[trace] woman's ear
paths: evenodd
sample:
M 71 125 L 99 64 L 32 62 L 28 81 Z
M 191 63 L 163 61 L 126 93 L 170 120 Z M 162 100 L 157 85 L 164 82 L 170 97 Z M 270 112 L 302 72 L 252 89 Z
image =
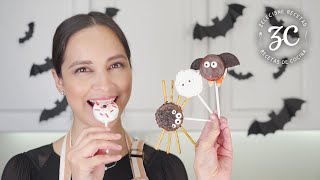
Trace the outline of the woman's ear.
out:
M 64 90 L 64 89 L 62 77 L 59 77 L 55 69 L 53 69 L 51 70 L 52 74 L 52 75 L 55 81 L 56 87 L 60 93 L 65 91 Z

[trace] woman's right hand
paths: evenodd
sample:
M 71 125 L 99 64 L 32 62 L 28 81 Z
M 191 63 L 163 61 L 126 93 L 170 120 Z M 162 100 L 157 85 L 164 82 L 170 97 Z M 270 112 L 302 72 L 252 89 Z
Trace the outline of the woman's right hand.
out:
M 105 172 L 105 164 L 111 163 L 120 160 L 121 158 L 120 152 L 123 147 L 113 142 L 113 141 L 121 139 L 121 135 L 119 134 L 111 133 L 109 128 L 103 127 L 90 127 L 82 131 L 76 140 L 75 144 L 71 148 L 67 155 L 68 162 L 71 169 L 72 179 L 75 180 L 102 180 Z M 108 149 L 113 151 L 112 155 L 105 152 Z

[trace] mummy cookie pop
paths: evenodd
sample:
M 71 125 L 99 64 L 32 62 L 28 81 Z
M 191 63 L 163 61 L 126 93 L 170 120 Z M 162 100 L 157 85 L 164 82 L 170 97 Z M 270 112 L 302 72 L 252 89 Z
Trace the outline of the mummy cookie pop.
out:
M 187 69 L 189 70 L 182 70 L 177 73 L 176 77 L 175 86 L 177 91 L 179 95 L 189 98 L 194 97 L 192 96 L 197 96 L 211 114 L 213 113 L 212 111 L 200 95 L 200 94 L 202 91 L 203 87 L 202 82 L 202 78 L 200 74 L 196 71 L 192 69 Z
M 116 103 L 110 100 L 104 100 L 102 101 L 97 101 L 94 103 L 93 110 L 93 114 L 96 120 L 97 119 L 99 121 L 104 123 L 107 128 L 109 122 L 113 121 L 118 117 L 119 109 Z
M 162 130 L 160 137 L 159 137 L 156 146 L 155 144 L 155 149 L 159 149 L 161 142 L 165 132 L 168 131 L 168 140 L 166 152 L 169 153 L 170 151 L 171 140 L 172 132 L 174 132 L 176 137 L 176 141 L 179 155 L 181 152 L 180 144 L 179 142 L 179 138 L 177 130 L 180 129 L 189 139 L 195 146 L 195 142 L 190 136 L 187 132 L 182 126 L 183 120 L 184 118 L 182 109 L 187 102 L 189 98 L 188 98 L 183 102 L 181 106 L 178 104 L 180 104 L 181 96 L 179 96 L 176 103 L 173 102 L 173 89 L 174 83 L 173 79 L 171 82 L 170 95 L 170 99 L 168 103 L 167 98 L 165 81 L 163 79 L 162 84 L 164 100 L 164 104 L 156 111 L 155 115 L 155 119 L 158 125 Z
M 207 79 L 210 86 L 212 86 L 213 80 L 215 83 L 216 96 L 217 106 L 218 116 L 220 119 L 220 112 L 219 93 L 218 88 L 222 83 L 222 82 L 226 75 L 227 69 L 227 68 L 235 66 L 240 64 L 240 63 L 237 57 L 230 53 L 224 53 L 219 55 L 211 54 L 210 54 L 203 58 L 199 58 L 193 61 L 191 65 L 191 69 L 198 70 L 200 70 L 201 75 L 206 79 Z

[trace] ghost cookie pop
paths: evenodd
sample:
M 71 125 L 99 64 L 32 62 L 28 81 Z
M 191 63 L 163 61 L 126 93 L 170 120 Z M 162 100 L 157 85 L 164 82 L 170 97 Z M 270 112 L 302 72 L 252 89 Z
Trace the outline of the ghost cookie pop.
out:
M 100 101 L 96 101 L 94 104 L 93 109 L 93 114 L 95 118 L 96 119 L 101 122 L 104 123 L 106 127 L 108 127 L 108 123 L 115 120 L 118 117 L 119 109 L 117 105 L 114 101 L 110 100 L 104 100 Z
M 222 82 L 225 77 L 227 72 L 227 68 L 235 66 L 240 64 L 240 63 L 237 57 L 230 53 L 223 53 L 219 55 L 211 54 L 210 54 L 203 58 L 199 58 L 193 61 L 191 65 L 191 69 L 198 70 L 200 70 L 200 74 L 206 79 L 207 79 L 210 86 L 212 86 L 212 83 L 215 82 L 216 97 L 217 105 L 218 116 L 220 119 L 220 112 L 219 93 L 218 88 L 222 83 Z
M 202 82 L 202 78 L 200 74 L 196 71 L 192 69 L 187 69 L 189 70 L 182 70 L 177 73 L 176 77 L 175 86 L 178 93 L 180 95 L 188 98 L 188 99 L 194 96 L 197 96 L 211 114 L 213 113 L 212 111 L 200 95 L 200 94 L 202 91 L 203 87 Z

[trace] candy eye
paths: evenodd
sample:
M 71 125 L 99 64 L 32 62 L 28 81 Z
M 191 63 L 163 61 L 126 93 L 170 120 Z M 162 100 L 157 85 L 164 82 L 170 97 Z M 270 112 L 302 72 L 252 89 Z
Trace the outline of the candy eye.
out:
M 205 69 L 206 68 L 209 68 L 210 66 L 210 62 L 206 61 L 204 64 Z
M 172 124 L 172 128 L 176 128 L 177 127 L 176 124 Z
M 176 114 L 176 110 L 172 110 L 172 114 Z
M 212 68 L 216 68 L 217 66 L 217 62 L 213 61 L 212 63 L 211 61 L 211 66 Z
M 180 119 L 182 116 L 182 114 L 181 113 L 177 113 L 176 116 L 176 118 Z
M 179 124 L 177 125 L 181 124 L 181 120 L 180 119 L 176 119 L 175 122 L 175 124 Z

